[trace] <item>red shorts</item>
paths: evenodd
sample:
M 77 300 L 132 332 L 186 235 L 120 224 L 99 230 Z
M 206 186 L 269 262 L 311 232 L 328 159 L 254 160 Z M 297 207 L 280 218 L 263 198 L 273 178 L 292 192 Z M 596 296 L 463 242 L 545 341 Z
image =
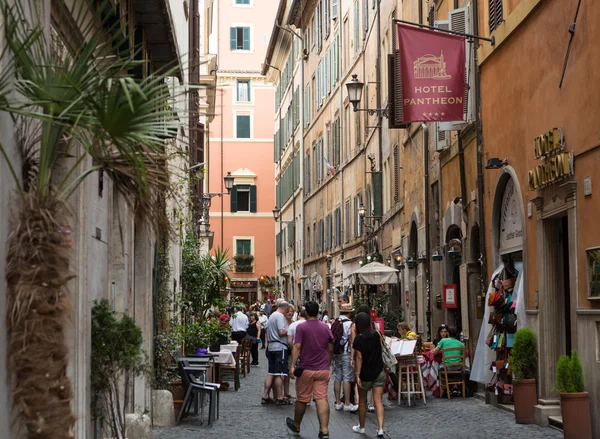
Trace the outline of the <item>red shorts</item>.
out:
M 300 402 L 307 403 L 311 401 L 311 398 L 316 399 L 327 399 L 328 395 L 328 388 L 330 377 L 330 370 L 304 370 L 301 376 L 296 379 L 296 388 L 297 400 Z

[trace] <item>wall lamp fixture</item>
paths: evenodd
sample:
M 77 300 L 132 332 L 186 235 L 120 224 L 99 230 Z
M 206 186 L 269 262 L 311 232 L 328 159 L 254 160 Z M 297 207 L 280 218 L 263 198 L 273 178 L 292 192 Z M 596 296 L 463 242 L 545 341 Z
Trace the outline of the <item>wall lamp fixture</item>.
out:
M 508 165 L 508 163 L 506 159 L 502 160 L 498 158 L 490 158 L 487 163 L 485 167 L 487 169 L 500 169 Z
M 352 103 L 354 112 L 361 111 L 366 111 L 369 115 L 373 115 L 377 114 L 379 116 L 388 118 L 389 116 L 388 108 L 378 109 L 359 109 L 358 106 L 361 100 L 364 83 L 358 80 L 357 75 L 353 73 L 351 81 L 346 83 L 349 101 Z

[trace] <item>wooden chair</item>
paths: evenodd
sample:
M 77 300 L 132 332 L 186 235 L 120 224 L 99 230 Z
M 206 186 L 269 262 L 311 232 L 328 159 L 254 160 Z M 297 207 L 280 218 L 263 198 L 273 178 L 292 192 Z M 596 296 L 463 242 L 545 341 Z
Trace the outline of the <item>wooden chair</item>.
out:
M 240 381 L 240 371 L 243 366 L 241 363 L 241 354 L 242 345 L 238 344 L 235 352 L 232 352 L 235 360 L 235 366 L 223 364 L 219 365 L 220 373 L 220 382 L 227 381 L 234 382 L 235 391 L 239 391 Z
M 465 390 L 465 355 L 466 347 L 453 347 L 451 348 L 442 349 L 442 361 L 439 372 L 440 384 L 441 391 L 440 396 L 443 396 L 444 388 L 448 399 L 450 399 L 450 385 L 462 385 L 462 396 L 464 400 L 466 395 Z M 455 362 L 447 363 L 447 361 L 452 359 L 460 359 L 460 362 Z
M 246 377 L 246 374 L 250 372 L 251 355 L 250 353 L 252 341 L 248 339 L 243 339 L 241 343 L 240 358 L 240 362 L 241 364 L 240 369 L 243 376 Z

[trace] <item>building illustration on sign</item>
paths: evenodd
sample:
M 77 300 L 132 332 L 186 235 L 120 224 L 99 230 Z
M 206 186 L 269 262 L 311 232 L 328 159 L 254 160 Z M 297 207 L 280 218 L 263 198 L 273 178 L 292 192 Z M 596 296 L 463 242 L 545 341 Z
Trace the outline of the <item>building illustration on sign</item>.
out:
M 428 79 L 445 80 L 453 78 L 446 71 L 446 63 L 444 59 L 443 51 L 441 51 L 441 55 L 437 58 L 435 55 L 429 54 L 417 58 L 414 62 L 414 79 Z

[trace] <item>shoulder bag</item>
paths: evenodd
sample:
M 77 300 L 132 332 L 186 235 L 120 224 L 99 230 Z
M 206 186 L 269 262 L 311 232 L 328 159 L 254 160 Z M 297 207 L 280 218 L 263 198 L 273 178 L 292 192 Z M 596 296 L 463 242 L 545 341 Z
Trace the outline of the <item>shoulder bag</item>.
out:
M 385 369 L 391 369 L 395 367 L 397 363 L 397 359 L 392 353 L 389 347 L 385 343 L 384 339 L 380 332 L 378 332 L 380 337 L 382 353 L 382 358 Z

